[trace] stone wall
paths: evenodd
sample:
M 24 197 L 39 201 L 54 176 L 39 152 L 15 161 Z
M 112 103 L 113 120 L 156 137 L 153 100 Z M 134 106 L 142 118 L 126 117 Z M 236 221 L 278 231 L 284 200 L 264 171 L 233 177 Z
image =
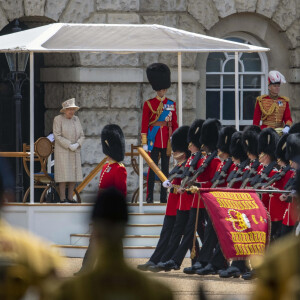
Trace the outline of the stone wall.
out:
M 207 34 L 218 37 L 223 37 L 241 32 L 253 37 L 262 45 L 271 49 L 267 56 L 269 67 L 278 69 L 286 75 L 288 82 L 282 91 L 291 98 L 292 113 L 295 121 L 300 121 L 300 107 L 299 103 L 300 87 L 300 23 L 299 19 L 300 1 L 294 0 L 137 0 L 0 0 L 0 29 L 17 18 L 33 27 L 43 23 L 56 22 L 110 23 L 145 24 L 155 23 L 203 34 Z M 78 113 L 86 135 L 86 141 L 83 147 L 82 156 L 84 176 L 103 158 L 99 135 L 104 125 L 110 122 L 118 123 L 123 129 L 126 137 L 127 149 L 131 143 L 136 144 L 140 142 L 139 137 L 142 105 L 145 100 L 154 96 L 145 76 L 145 67 L 152 62 L 160 61 L 169 65 L 172 70 L 172 85 L 167 95 L 172 99 L 177 99 L 177 55 L 160 53 L 119 55 L 113 54 L 87 54 L 45 54 L 45 68 L 41 70 L 41 79 L 45 87 L 45 105 L 47 109 L 45 119 L 45 134 L 51 131 L 53 118 L 58 113 L 61 102 L 70 97 L 74 97 L 81 108 Z M 183 54 L 182 60 L 183 70 L 183 124 L 190 124 L 196 116 L 205 117 L 205 79 L 206 55 Z M 128 188 L 130 193 L 136 188 L 138 179 L 130 166 L 130 160 L 126 158 L 125 163 L 128 167 Z M 85 189 L 83 196 L 87 200 L 90 193 L 97 190 L 97 177 Z

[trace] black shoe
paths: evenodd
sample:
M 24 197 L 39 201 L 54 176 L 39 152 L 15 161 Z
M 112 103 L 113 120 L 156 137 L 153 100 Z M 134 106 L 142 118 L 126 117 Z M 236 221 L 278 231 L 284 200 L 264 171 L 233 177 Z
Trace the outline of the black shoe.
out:
M 167 199 L 166 198 L 164 199 L 160 199 L 160 203 L 167 203 Z
M 203 267 L 201 263 L 199 262 L 197 262 L 190 267 L 184 268 L 183 272 L 186 274 L 195 274 L 198 269 L 202 269 Z
M 170 260 L 165 263 L 164 264 L 164 271 L 165 271 L 178 270 L 180 269 L 180 265 L 179 267 L 174 260 Z
M 137 266 L 138 269 L 142 271 L 148 271 L 149 269 L 149 267 L 156 266 L 156 264 L 149 260 L 149 261 L 144 264 L 141 264 Z
M 149 203 L 153 203 L 153 196 L 149 196 L 146 198 L 146 202 Z
M 229 277 L 238 278 L 241 276 L 241 272 L 237 267 L 231 266 L 225 270 L 222 270 L 219 274 L 220 277 L 223 278 L 231 278 Z
M 65 198 L 64 200 L 61 200 L 57 203 L 67 203 L 68 202 Z
M 165 265 L 165 263 L 161 262 L 158 263 L 158 264 L 151 266 L 148 268 L 148 271 L 155 272 L 159 272 L 164 271 Z
M 246 272 L 242 275 L 242 278 L 245 280 L 252 280 L 258 277 L 257 276 L 257 275 L 255 271 L 253 270 L 250 271 Z
M 71 200 L 68 199 L 66 202 L 74 204 L 75 203 L 77 203 L 77 201 L 73 199 Z
M 199 268 L 196 272 L 196 274 L 201 275 L 215 275 L 217 273 L 217 269 L 211 264 L 209 264 L 211 263 L 207 264 L 204 268 L 200 269 Z

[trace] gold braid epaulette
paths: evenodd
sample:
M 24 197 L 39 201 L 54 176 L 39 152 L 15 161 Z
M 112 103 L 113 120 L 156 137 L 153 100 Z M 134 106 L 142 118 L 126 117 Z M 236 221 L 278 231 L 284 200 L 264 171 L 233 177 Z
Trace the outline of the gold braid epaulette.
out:
M 263 98 L 264 98 L 269 95 L 262 95 L 256 98 L 258 99 L 256 100 L 259 104 L 262 114 L 262 120 L 264 120 L 273 113 L 275 109 L 278 109 L 277 105 L 275 104 L 277 103 L 273 103 L 267 112 L 266 110 L 265 110 L 262 103 Z
M 146 102 L 153 115 L 155 114 L 156 116 L 154 120 L 150 122 L 149 121 L 149 125 L 151 125 L 157 121 L 163 111 L 163 102 L 161 101 L 157 109 L 157 111 L 154 111 L 148 99 Z
M 282 98 L 287 102 L 291 101 L 290 100 L 288 97 L 284 96 L 280 96 L 278 97 Z

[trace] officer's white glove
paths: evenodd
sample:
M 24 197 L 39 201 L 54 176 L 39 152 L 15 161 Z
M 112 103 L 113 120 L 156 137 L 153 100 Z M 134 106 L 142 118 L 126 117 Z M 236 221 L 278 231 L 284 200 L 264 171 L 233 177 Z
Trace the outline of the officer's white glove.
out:
M 295 233 L 296 236 L 299 236 L 300 230 L 300 223 L 299 223 L 296 228 Z
M 147 153 L 148 151 L 148 145 L 146 143 L 144 146 L 143 144 L 143 148 Z
M 172 187 L 172 183 L 168 180 L 167 180 L 165 181 L 164 181 L 162 185 L 163 185 L 164 188 L 171 188 Z
M 79 143 L 73 143 L 75 144 L 71 144 L 69 147 L 70 150 L 73 151 L 77 151 L 75 150 L 79 147 Z
M 289 126 L 285 126 L 283 130 L 282 129 L 283 134 L 287 134 L 289 132 L 290 128 Z

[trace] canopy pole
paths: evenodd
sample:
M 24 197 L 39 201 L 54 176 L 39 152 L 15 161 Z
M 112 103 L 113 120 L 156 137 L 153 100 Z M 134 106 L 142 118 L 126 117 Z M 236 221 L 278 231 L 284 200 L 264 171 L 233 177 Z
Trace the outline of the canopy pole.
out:
M 235 52 L 235 120 L 236 130 L 239 131 L 239 76 L 238 59 L 238 52 Z
M 179 127 L 182 126 L 182 65 L 181 52 L 178 52 L 178 121 Z
M 30 51 L 30 203 L 33 204 L 34 202 L 34 53 Z
M 139 154 L 139 213 L 143 213 L 143 158 L 141 154 Z

